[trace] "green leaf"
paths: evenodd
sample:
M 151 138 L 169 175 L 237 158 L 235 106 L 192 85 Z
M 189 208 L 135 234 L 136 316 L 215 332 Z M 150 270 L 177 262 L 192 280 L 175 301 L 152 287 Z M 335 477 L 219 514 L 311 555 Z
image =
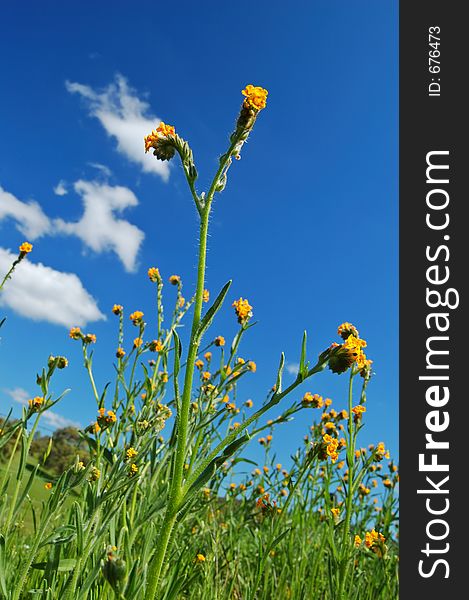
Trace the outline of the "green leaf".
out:
M 269 551 L 276 547 L 280 542 L 291 530 L 291 528 L 288 528 L 277 537 L 272 543 L 270 547 Z
M 74 510 L 75 523 L 77 538 L 77 553 L 80 557 L 83 552 L 84 541 L 83 518 L 81 508 L 78 502 L 74 502 L 73 506 Z
M 8 596 L 6 585 L 5 576 L 5 563 L 6 545 L 6 541 L 4 536 L 0 533 L 0 589 L 5 598 L 9 597 Z
M 300 360 L 298 375 L 303 380 L 307 375 L 309 364 L 306 360 L 307 333 L 308 332 L 304 331 L 302 341 Z
M 196 336 L 196 340 L 200 343 L 200 341 L 205 332 L 209 327 L 219 309 L 220 309 L 223 302 L 231 285 L 232 281 L 230 279 L 224 286 L 218 295 L 213 305 L 209 308 L 204 316 L 201 320 L 198 327 Z
M 186 495 L 185 500 L 188 500 L 194 494 L 215 475 L 217 469 L 243 445 L 251 438 L 246 432 L 244 435 L 234 441 L 225 448 L 221 454 L 214 458 L 191 485 Z
M 69 558 L 67 559 L 62 559 L 59 561 L 57 570 L 60 572 L 72 571 L 75 567 L 76 563 L 76 559 Z M 48 562 L 38 562 L 31 565 L 32 568 L 41 570 L 45 570 L 47 566 Z
M 285 356 L 283 352 L 282 351 L 276 380 L 275 389 L 275 394 L 280 394 L 282 391 L 282 381 L 283 371 L 285 363 Z

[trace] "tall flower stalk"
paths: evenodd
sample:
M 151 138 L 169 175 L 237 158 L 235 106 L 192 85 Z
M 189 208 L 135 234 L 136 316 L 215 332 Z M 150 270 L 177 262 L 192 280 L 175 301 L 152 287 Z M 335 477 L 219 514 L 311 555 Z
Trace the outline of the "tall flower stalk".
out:
M 153 558 L 149 565 L 148 584 L 145 599 L 152 600 L 157 597 L 158 587 L 163 565 L 177 517 L 184 504 L 184 467 L 187 453 L 188 431 L 195 364 L 203 333 L 200 328 L 204 295 L 208 229 L 211 209 L 214 196 L 225 188 L 228 170 L 234 157 L 239 159 L 241 147 L 247 139 L 253 127 L 259 111 L 266 106 L 267 91 L 260 87 L 249 85 L 243 91 L 245 98 L 235 129 L 230 138 L 230 144 L 226 153 L 220 157 L 219 166 L 207 193 L 197 194 L 195 187 L 197 172 L 189 145 L 176 134 L 174 127 L 161 123 L 158 128 L 145 138 L 145 151 L 153 150 L 154 155 L 161 160 L 170 160 L 177 151 L 181 159 L 185 175 L 200 218 L 197 279 L 191 332 L 182 393 L 180 402 L 176 370 L 174 376 L 174 383 L 177 408 L 177 442 L 173 466 L 172 479 L 169 492 L 169 499 L 164 518 L 159 532 L 157 544 Z M 228 288 L 219 300 L 221 304 Z

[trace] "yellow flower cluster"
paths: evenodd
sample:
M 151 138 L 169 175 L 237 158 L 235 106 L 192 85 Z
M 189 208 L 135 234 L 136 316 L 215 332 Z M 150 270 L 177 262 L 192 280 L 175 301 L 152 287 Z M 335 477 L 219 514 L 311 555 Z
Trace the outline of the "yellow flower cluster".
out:
M 37 396 L 28 401 L 29 408 L 34 412 L 38 412 L 40 410 L 44 403 L 44 398 L 42 397 Z
M 116 315 L 118 315 L 122 314 L 123 308 L 123 306 L 121 305 L 115 304 L 112 309 L 112 312 Z
M 159 353 L 163 351 L 164 346 L 161 340 L 153 340 L 150 344 L 149 348 L 151 350 L 150 351 Z
M 139 325 L 142 321 L 144 314 L 142 311 L 134 311 L 129 317 L 129 318 L 133 323 L 135 325 Z
M 385 541 L 385 537 L 380 533 L 376 532 L 374 528 L 373 528 L 371 532 L 366 532 L 365 535 L 365 544 L 367 548 L 371 548 L 379 543 L 384 543 Z
M 155 267 L 150 267 L 152 268 L 149 268 L 147 273 L 149 278 L 152 282 L 156 282 L 160 281 L 161 277 L 159 271 L 159 269 Z
M 234 301 L 232 305 L 235 309 L 235 312 L 238 318 L 238 322 L 241 324 L 245 324 L 252 316 L 252 307 L 249 303 L 247 299 L 240 297 L 239 300 Z
M 316 408 L 322 408 L 324 404 L 324 401 L 322 397 L 318 394 L 314 394 L 314 395 L 310 392 L 306 392 L 303 397 L 302 402 L 303 406 L 310 406 Z
M 165 138 L 170 135 L 173 136 L 175 135 L 175 128 L 162 122 L 160 122 L 159 126 L 148 135 L 144 137 L 145 149 L 146 154 L 153 146 L 153 148 L 157 145 L 158 141 Z
M 254 86 L 250 84 L 241 92 L 245 96 L 244 105 L 247 108 L 252 108 L 258 111 L 266 107 L 266 103 L 268 92 L 267 90 L 259 86 Z
M 328 434 L 323 435 L 323 441 L 325 442 L 327 455 L 330 457 L 332 462 L 335 463 L 338 458 L 338 451 L 339 441 L 335 438 Z
M 354 327 L 351 323 L 345 322 L 338 327 L 338 335 L 341 337 L 345 340 L 351 335 L 352 335 L 357 338 L 359 338 L 359 333 L 355 326 Z
M 20 252 L 23 256 L 31 252 L 33 247 L 29 242 L 24 242 L 19 246 L 19 250 Z

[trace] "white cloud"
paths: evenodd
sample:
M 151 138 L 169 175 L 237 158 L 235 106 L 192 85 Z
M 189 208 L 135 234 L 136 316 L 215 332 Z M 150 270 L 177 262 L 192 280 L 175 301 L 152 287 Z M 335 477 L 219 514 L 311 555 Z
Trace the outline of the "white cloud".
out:
M 42 414 L 41 419 L 47 423 L 51 428 L 56 429 L 72 426 L 71 427 L 81 428 L 81 424 L 65 417 L 52 410 L 47 410 Z M 24 406 L 28 406 L 28 401 L 32 396 L 24 389 L 20 387 L 15 387 L 17 388 L 3 390 L 12 400 Z
M 285 369 L 286 367 L 286 371 L 291 374 L 296 376 L 298 374 L 299 368 L 299 363 L 287 363 Z
M 97 253 L 114 250 L 128 272 L 135 271 L 138 252 L 145 235 L 139 228 L 124 219 L 115 217 L 126 209 L 138 205 L 138 199 L 128 187 L 113 186 L 95 181 L 78 180 L 73 186 L 74 190 L 83 199 L 84 211 L 78 222 L 68 222 L 62 219 L 50 220 L 37 202 L 23 202 L 0 187 L 0 222 L 9 217 L 16 221 L 16 227 L 29 240 L 34 240 L 40 236 L 65 234 L 79 237 L 83 243 Z M 98 169 L 106 176 L 110 172 L 106 166 L 95 163 L 91 165 Z M 54 191 L 58 194 L 64 182 L 60 181 Z
M 64 180 L 60 180 L 58 184 L 55 186 L 53 190 L 55 194 L 59 196 L 63 196 L 67 194 L 68 192 L 67 188 L 66 188 Z
M 51 226 L 49 218 L 44 213 L 40 205 L 36 201 L 24 202 L 18 199 L 12 194 L 6 191 L 0 185 L 0 221 L 6 218 L 13 218 L 16 222 L 16 228 L 25 236 L 30 240 L 34 240 L 50 232 Z
M 74 82 L 66 81 L 66 89 L 71 93 L 77 93 L 86 101 L 90 114 L 99 120 L 109 136 L 114 137 L 117 141 L 117 149 L 131 161 L 139 164 L 144 172 L 157 174 L 167 181 L 169 177 L 169 164 L 158 160 L 150 153 L 145 155 L 143 141 L 144 136 L 151 132 L 160 122 L 159 118 L 148 113 L 149 107 L 148 103 L 139 99 L 133 89 L 129 87 L 126 79 L 122 75 L 117 75 L 114 82 L 100 92 L 95 91 L 89 86 Z
M 61 219 L 56 219 L 54 223 L 56 231 L 66 234 L 78 236 L 85 244 L 98 253 L 112 249 L 119 257 L 127 271 L 135 271 L 138 251 L 144 238 L 144 233 L 139 228 L 124 220 L 116 217 L 116 213 L 121 213 L 124 209 L 138 205 L 138 199 L 130 189 L 120 186 L 112 186 L 102 183 L 79 180 L 74 185 L 74 189 L 82 198 L 84 206 L 84 213 L 80 220 L 74 223 L 66 222 Z
M 99 309 L 95 300 L 84 287 L 77 275 L 58 271 L 41 263 L 34 264 L 28 257 L 18 265 L 14 275 L 11 280 L 7 282 L 0 296 L 0 304 L 6 305 L 18 314 L 37 321 L 44 321 L 69 327 L 76 325 L 83 326 L 90 322 L 106 319 Z M 4 248 L 0 248 L 0 273 L 6 273 L 17 256 Z
M 93 162 L 89 162 L 88 165 L 98 170 L 107 178 L 111 177 L 112 173 L 112 172 L 107 166 L 100 163 Z

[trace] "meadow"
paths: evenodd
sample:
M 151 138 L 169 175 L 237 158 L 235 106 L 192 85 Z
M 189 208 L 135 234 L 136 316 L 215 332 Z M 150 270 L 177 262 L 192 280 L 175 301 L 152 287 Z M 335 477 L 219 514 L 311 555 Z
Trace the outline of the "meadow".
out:
M 237 394 L 238 384 L 254 376 L 256 363 L 242 356 L 242 340 L 252 326 L 255 309 L 246 298 L 230 298 L 230 280 L 214 298 L 205 287 L 207 241 L 213 198 L 224 190 L 233 160 L 239 159 L 245 143 L 267 103 L 267 90 L 249 84 L 242 92 L 244 99 L 228 145 L 207 192 L 196 191 L 198 174 L 190 146 L 173 127 L 162 122 L 145 139 L 144 152 L 152 152 L 157 160 L 171 160 L 178 154 L 200 221 L 197 286 L 186 298 L 181 276 L 161 273 L 157 266 L 149 266 L 147 275 L 154 288 L 155 315 L 145 315 L 138 308 L 138 297 L 130 311 L 117 304 L 112 307 L 116 327 L 115 380 L 98 390 L 93 371 L 93 349 L 99 342 L 94 334 L 70 328 L 71 354 L 81 352 L 96 406 L 96 419 L 79 433 L 87 448 L 86 459 L 79 454 L 59 476 L 51 476 L 46 465 L 50 445 L 39 459 L 31 452 L 42 414 L 62 399 L 51 392 L 54 372 L 67 368 L 68 358 L 52 355 L 37 378 L 38 393 L 24 408 L 21 420 L 4 420 L 0 433 L 0 449 L 10 448 L 0 464 L 0 596 L 9 600 L 36 598 L 74 600 L 234 599 L 393 600 L 398 597 L 398 469 L 383 441 L 362 449 L 359 432 L 366 426 L 367 387 L 373 373 L 366 343 L 353 323 L 341 322 L 318 354 L 309 354 L 306 332 L 298 348 L 299 366 L 295 381 L 283 386 L 284 355 L 263 400 L 254 402 Z M 300 412 L 310 424 L 287 466 L 275 462 L 275 438 L 280 426 Z M 314 381 L 326 368 L 342 377 L 347 400 L 345 407 L 315 393 Z M 234 339 L 228 341 L 216 328 L 217 312 L 230 309 L 239 326 Z M 0 286 L 0 291 L 34 248 L 26 241 Z M 245 456 L 249 444 L 261 444 L 265 457 L 260 465 Z M 177 330 L 189 320 L 191 336 L 184 348 Z M 174 301 L 168 311 L 165 291 L 169 285 Z M 307 380 L 311 390 L 300 394 L 297 388 Z

